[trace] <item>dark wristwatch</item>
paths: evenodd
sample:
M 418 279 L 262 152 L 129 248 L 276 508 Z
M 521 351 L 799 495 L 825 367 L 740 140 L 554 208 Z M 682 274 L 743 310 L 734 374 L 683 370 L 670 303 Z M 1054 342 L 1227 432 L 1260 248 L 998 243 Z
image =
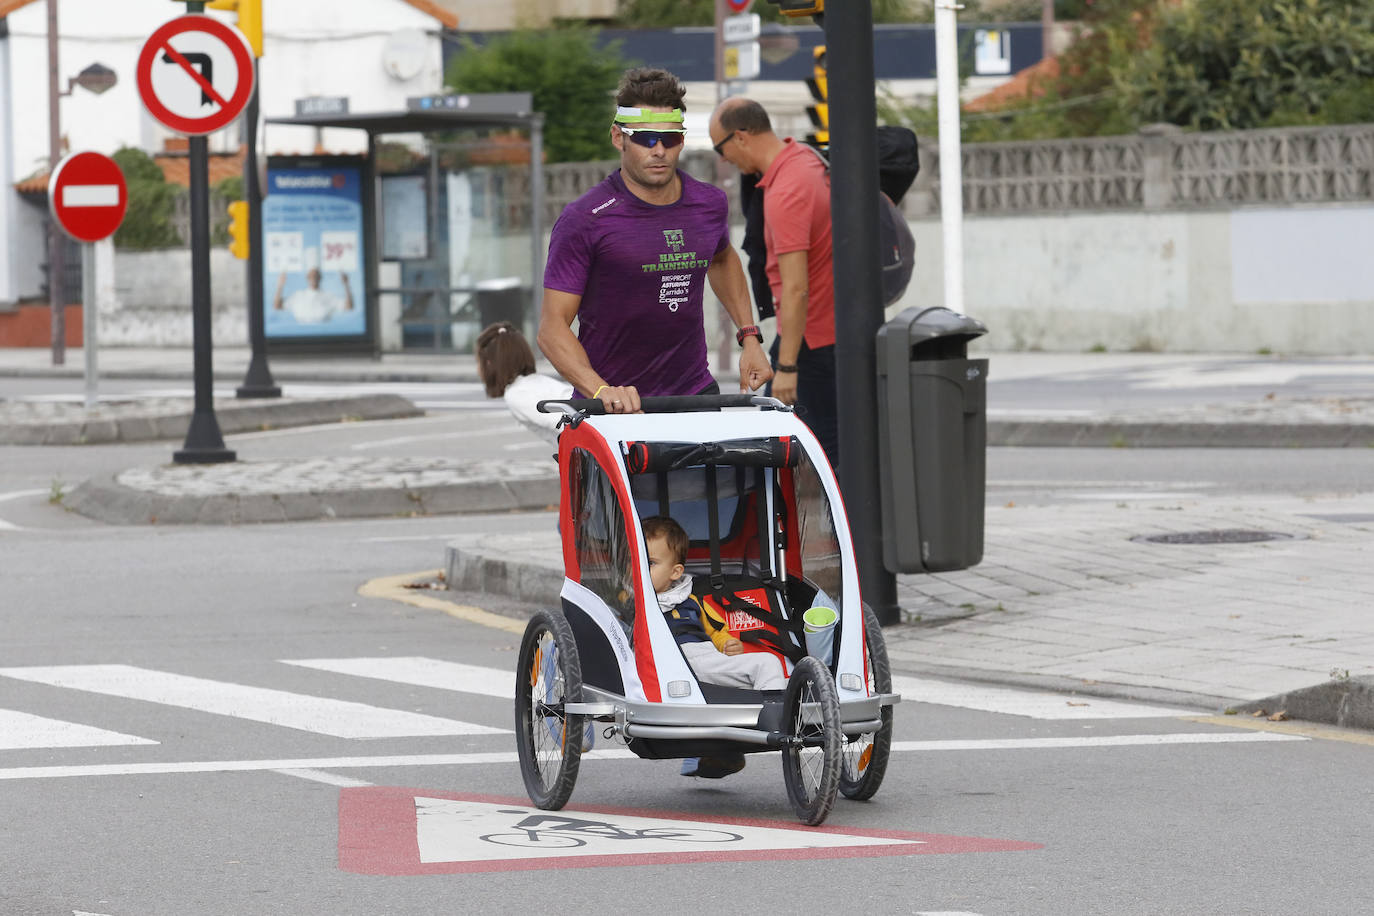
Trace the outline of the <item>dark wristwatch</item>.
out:
M 741 328 L 737 331 L 736 338 L 738 343 L 742 347 L 746 338 L 753 336 L 762 344 L 764 339 L 760 329 L 754 325 L 749 325 Z
M 789 373 L 795 373 L 799 371 L 797 364 L 785 364 L 779 363 L 774 368 L 776 372 Z

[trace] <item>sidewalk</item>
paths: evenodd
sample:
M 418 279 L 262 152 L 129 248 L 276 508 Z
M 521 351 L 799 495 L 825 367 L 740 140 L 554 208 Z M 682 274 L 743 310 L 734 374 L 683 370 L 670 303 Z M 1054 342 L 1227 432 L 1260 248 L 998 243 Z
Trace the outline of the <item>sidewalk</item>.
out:
M 1207 710 L 1260 708 L 1314 721 L 1374 729 L 1374 614 L 1374 493 L 1304 501 L 1284 497 L 1200 498 L 1184 494 L 1167 500 L 1122 498 L 1116 503 L 988 507 L 984 561 L 969 571 L 897 578 L 902 622 L 885 630 L 895 670 L 1168 702 Z M 378 516 L 547 509 L 557 503 L 557 479 L 547 461 L 514 462 L 327 458 L 287 461 L 127 469 L 88 480 L 67 497 L 66 506 L 113 524 L 234 523 L 346 516 Z M 1045 405 L 1007 410 L 989 396 L 989 445 L 1366 447 L 1374 443 L 1374 381 L 1368 386 L 1317 396 L 1235 396 L 1105 409 Z M 452 588 L 499 591 L 536 603 L 557 603 L 562 558 L 552 529 L 498 538 L 476 534 L 449 545 L 444 561 Z M 993 354 L 991 378 L 1023 385 L 1074 378 L 1089 388 L 1115 371 L 1221 369 L 1244 358 L 1147 354 Z M 406 354 L 381 359 L 273 359 L 275 380 L 474 382 L 470 357 Z M 90 417 L 80 405 L 0 400 L 0 443 L 78 441 L 70 429 L 133 428 L 110 417 Z M 101 353 L 102 375 L 190 379 L 190 352 L 113 350 Z M 81 351 L 69 351 L 69 366 L 53 369 L 46 351 L 0 350 L 0 393 L 4 377 L 81 376 Z M 284 425 L 301 401 L 282 399 L 217 405 L 221 424 L 241 409 L 249 428 Z M 239 382 L 247 366 L 247 349 L 216 350 L 216 378 Z M 190 398 L 136 407 L 155 419 L 176 416 L 183 435 Z M 1274 533 L 1278 538 L 1248 543 L 1217 543 L 1230 531 Z M 302 422 L 338 422 L 341 405 L 332 403 Z M 1204 543 L 1153 543 L 1142 537 L 1192 534 Z M 389 395 L 387 410 L 406 410 L 409 402 Z

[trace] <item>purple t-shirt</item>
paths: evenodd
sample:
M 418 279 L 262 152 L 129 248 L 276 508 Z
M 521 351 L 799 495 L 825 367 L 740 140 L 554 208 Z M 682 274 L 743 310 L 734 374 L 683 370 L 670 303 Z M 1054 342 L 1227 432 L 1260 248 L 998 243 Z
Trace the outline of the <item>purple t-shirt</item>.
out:
M 649 204 L 630 193 L 618 171 L 565 208 L 553 228 L 543 286 L 581 296 L 578 336 L 594 369 L 611 385 L 635 385 L 644 396 L 695 394 L 713 382 L 707 360 L 703 307 L 707 270 L 713 258 L 729 245 L 728 206 L 725 193 L 680 171 L 683 191 L 677 203 L 661 206 Z

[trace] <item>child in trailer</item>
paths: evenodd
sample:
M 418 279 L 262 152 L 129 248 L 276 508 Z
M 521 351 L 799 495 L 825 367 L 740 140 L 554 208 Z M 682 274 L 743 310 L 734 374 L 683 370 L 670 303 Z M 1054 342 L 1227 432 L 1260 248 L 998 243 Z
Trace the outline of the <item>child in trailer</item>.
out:
M 742 644 L 725 630 L 709 627 L 709 618 L 692 592 L 692 576 L 684 573 L 689 537 L 677 522 L 665 516 L 652 516 L 642 520 L 650 577 L 662 611 L 668 619 L 669 626 L 685 657 L 700 680 L 709 683 L 760 690 L 780 690 L 786 687 L 786 679 L 778 659 L 767 653 L 744 653 Z M 720 778 L 740 770 L 745 765 L 744 755 L 684 759 L 682 775 Z

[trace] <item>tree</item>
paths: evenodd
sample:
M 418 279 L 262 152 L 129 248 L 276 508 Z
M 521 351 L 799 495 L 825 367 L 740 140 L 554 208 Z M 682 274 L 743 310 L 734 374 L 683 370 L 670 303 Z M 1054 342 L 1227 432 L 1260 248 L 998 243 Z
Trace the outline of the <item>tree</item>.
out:
M 614 112 L 614 91 L 628 63 L 622 58 L 618 41 L 599 47 L 595 32 L 579 28 L 538 31 L 518 31 L 495 37 L 482 47 L 465 37 L 463 50 L 452 59 L 445 83 L 454 90 L 467 93 L 530 91 L 535 110 L 545 114 L 544 143 L 549 162 L 590 161 L 613 158 L 608 129 Z
M 683 26 L 710 26 L 714 24 L 715 0 L 621 0 L 616 24 L 630 28 L 667 28 Z M 928 0 L 872 0 L 874 23 L 895 23 L 930 19 Z M 790 19 L 782 14 L 778 5 L 761 0 L 757 0 L 749 11 L 758 13 L 764 22 L 795 22 L 811 24 L 810 16 Z
M 1125 101 L 1142 122 L 1161 121 L 1203 130 L 1256 128 L 1275 123 L 1322 123 L 1354 117 L 1370 117 L 1374 96 L 1368 87 L 1374 78 L 1374 4 L 1363 0 L 1190 0 L 1162 13 L 1145 52 L 1130 58 L 1116 77 Z
M 160 168 L 147 154 L 138 149 L 125 147 L 115 152 L 112 157 L 124 174 L 127 187 L 127 208 L 125 218 L 114 236 L 115 246 L 128 249 L 152 249 L 180 246 L 181 240 L 172 223 L 172 211 L 179 188 L 168 183 Z

